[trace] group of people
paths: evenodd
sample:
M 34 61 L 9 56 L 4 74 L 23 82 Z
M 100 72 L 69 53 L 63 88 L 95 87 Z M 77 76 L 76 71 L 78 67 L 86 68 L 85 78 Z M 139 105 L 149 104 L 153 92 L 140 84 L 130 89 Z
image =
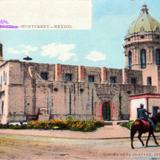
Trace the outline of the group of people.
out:
M 152 120 L 149 116 L 151 113 L 149 112 L 145 109 L 143 104 L 140 104 L 140 108 L 138 110 L 138 118 L 143 120 L 148 121 L 153 128 L 154 130 L 155 128 L 155 126 Z

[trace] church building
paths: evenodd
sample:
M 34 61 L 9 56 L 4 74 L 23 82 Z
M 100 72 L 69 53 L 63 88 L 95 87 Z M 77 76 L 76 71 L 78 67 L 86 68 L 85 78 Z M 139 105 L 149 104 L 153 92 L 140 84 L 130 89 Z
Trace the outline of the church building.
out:
M 107 121 L 122 120 L 127 120 L 130 116 L 130 100 L 132 96 L 143 94 L 156 94 L 160 93 L 160 23 L 150 15 L 147 6 L 143 5 L 141 9 L 140 14 L 136 20 L 129 27 L 128 32 L 124 39 L 125 42 L 124 47 L 124 54 L 126 65 L 124 69 L 117 69 L 102 67 L 93 67 L 72 65 L 56 64 L 43 64 L 39 63 L 15 60 L 9 60 L 5 61 L 3 58 L 3 45 L 0 43 L 0 123 L 4 123 L 16 121 L 26 121 L 34 119 L 43 120 L 41 119 L 64 118 L 70 115 L 80 119 L 94 119 Z M 160 104 L 153 100 L 151 108 L 153 106 L 160 107 Z

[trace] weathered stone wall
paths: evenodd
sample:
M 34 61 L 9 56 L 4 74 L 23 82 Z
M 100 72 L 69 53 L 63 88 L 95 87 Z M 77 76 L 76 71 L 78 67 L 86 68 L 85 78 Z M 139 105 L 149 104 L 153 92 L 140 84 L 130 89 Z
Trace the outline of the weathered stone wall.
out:
M 112 112 L 112 120 L 125 119 L 127 119 L 129 116 L 129 95 L 131 95 L 143 93 L 152 93 L 156 92 L 156 88 L 154 87 L 149 86 L 133 85 L 125 85 L 111 84 L 99 85 L 101 84 L 97 85 L 96 86 L 96 90 L 97 96 L 98 96 L 100 101 L 103 103 L 107 102 L 111 102 Z
M 92 75 L 93 76 L 94 76 L 95 83 L 101 83 L 101 69 L 98 67 L 85 67 L 85 82 L 88 83 L 88 76 Z
M 9 87 L 8 100 L 9 98 L 8 105 L 8 110 L 10 115 L 17 114 L 24 114 L 24 97 L 25 99 L 24 94 L 24 87 L 19 85 L 15 86 L 16 85 L 10 85 Z
M 11 61 L 7 64 L 9 64 L 9 78 L 8 76 L 9 80 L 9 84 L 22 85 L 23 83 L 24 74 L 23 69 L 23 64 L 21 62 L 17 61 Z
M 110 79 L 111 75 L 112 77 L 116 77 L 117 81 L 117 82 L 115 83 L 122 84 L 122 70 L 120 69 L 107 69 L 107 73 L 106 71 L 107 77 L 107 82 L 110 83 Z
M 142 72 L 142 71 L 133 70 L 125 69 L 124 70 L 124 77 L 125 81 L 124 79 L 124 84 L 131 84 L 131 79 L 134 78 L 136 79 L 136 84 L 139 85 L 143 85 Z
M 126 80 L 126 84 L 122 85 L 123 77 L 122 70 L 118 69 L 111 69 L 95 67 L 91 67 L 62 65 L 50 65 L 46 64 L 30 63 L 15 61 L 10 61 L 7 63 L 8 69 L 8 79 L 6 87 L 8 87 L 8 94 L 6 106 L 9 110 L 10 121 L 14 116 L 14 119 L 18 120 L 18 115 L 20 120 L 24 120 L 23 114 L 29 116 L 36 116 L 40 109 L 46 109 L 48 114 L 50 115 L 50 118 L 63 117 L 70 115 L 74 115 L 78 118 L 83 118 L 85 119 L 94 118 L 103 120 L 102 109 L 102 105 L 107 102 L 109 102 L 111 109 L 111 120 L 127 119 L 129 115 L 129 100 L 128 96 L 134 94 L 149 92 L 155 92 L 155 88 L 150 86 L 142 86 L 142 75 L 141 71 L 137 71 L 125 70 Z M 131 85 L 129 80 L 132 75 L 138 79 L 138 85 Z M 67 73 L 73 74 L 72 81 L 65 81 L 63 76 Z M 110 83 L 110 79 L 111 75 L 117 77 L 117 81 L 114 85 Z M 40 76 L 42 71 L 48 73 L 48 80 L 45 80 Z M 92 75 L 95 77 L 94 82 L 90 83 L 88 81 L 88 75 Z
M 45 108 L 50 111 L 50 114 L 54 117 L 73 115 L 79 118 L 82 117 L 86 118 L 88 117 L 92 117 L 99 114 L 96 111 L 96 104 L 98 100 L 97 96 L 95 91 L 94 84 L 80 83 L 73 83 L 67 82 L 69 83 L 56 82 L 45 84 L 47 83 L 37 82 L 36 85 L 36 103 L 35 101 L 36 107 L 36 112 L 37 112 L 39 108 Z M 25 107 L 27 114 L 31 113 Z M 31 96 L 30 99 L 32 99 Z
M 65 74 L 72 74 L 72 80 L 73 82 L 77 82 L 78 80 L 78 66 L 69 65 L 65 65 L 57 64 L 54 73 L 55 71 L 56 77 L 56 79 L 54 80 L 59 81 L 65 81 Z
M 38 72 L 39 76 L 41 72 L 45 72 L 48 73 L 48 81 L 54 81 L 55 79 L 55 65 L 51 64 L 37 64 L 36 71 Z
M 48 89 L 49 89 L 47 84 L 43 83 L 41 84 L 36 84 L 36 100 L 35 98 L 36 104 L 36 113 L 37 113 L 39 108 L 47 108 L 48 100 Z
M 1 123 L 5 123 L 7 122 L 8 114 L 8 94 L 9 86 L 8 88 L 9 80 L 9 64 L 5 62 L 4 61 L 1 65 L 0 70 L 0 101 L 1 105 L 0 103 L 1 111 Z

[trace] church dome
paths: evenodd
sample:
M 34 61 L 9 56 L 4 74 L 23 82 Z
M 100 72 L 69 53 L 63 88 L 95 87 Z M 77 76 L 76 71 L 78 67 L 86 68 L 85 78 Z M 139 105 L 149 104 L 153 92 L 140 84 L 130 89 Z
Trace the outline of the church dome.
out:
M 155 19 L 151 16 L 150 15 L 148 11 L 147 5 L 143 5 L 141 11 L 141 12 L 138 18 L 134 21 L 132 23 L 129 28 L 128 33 L 128 35 L 141 32 L 150 32 L 159 31 L 160 33 L 160 23 Z

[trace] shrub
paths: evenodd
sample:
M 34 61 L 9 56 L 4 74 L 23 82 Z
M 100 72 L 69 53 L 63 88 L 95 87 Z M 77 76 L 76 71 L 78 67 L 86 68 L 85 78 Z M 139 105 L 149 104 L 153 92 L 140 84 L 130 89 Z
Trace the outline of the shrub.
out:
M 103 127 L 104 126 L 104 122 L 102 121 L 94 121 L 95 124 L 97 128 Z
M 100 121 L 92 120 L 80 120 L 76 119 L 72 116 L 70 116 L 65 119 L 66 120 L 56 119 L 40 121 L 31 121 L 27 123 L 29 124 L 21 125 L 16 125 L 8 124 L 4 125 L 0 124 L 0 128 L 20 129 L 50 129 L 55 130 L 60 129 L 58 130 L 67 129 L 77 131 L 91 131 L 95 130 L 100 127 L 104 126 L 104 123 Z
M 66 119 L 66 124 L 68 129 L 72 130 L 81 131 L 91 131 L 95 130 L 100 127 L 104 126 L 104 123 L 99 121 L 91 120 L 78 120 L 70 118 L 68 119 Z
M 87 121 L 85 124 L 84 131 L 92 131 L 97 129 L 95 124 L 94 121 Z
M 32 129 L 39 129 L 39 121 L 30 121 L 29 123 L 28 121 L 27 128 Z
M 156 132 L 160 132 L 160 123 L 158 123 L 155 130 Z
M 125 127 L 129 129 L 131 129 L 131 124 L 132 126 L 133 121 L 130 120 L 130 121 L 123 123 L 121 126 Z
M 50 127 L 50 129 L 66 129 L 66 125 L 65 121 L 64 121 L 60 119 L 53 119 L 49 121 L 48 122 L 48 123 Z

